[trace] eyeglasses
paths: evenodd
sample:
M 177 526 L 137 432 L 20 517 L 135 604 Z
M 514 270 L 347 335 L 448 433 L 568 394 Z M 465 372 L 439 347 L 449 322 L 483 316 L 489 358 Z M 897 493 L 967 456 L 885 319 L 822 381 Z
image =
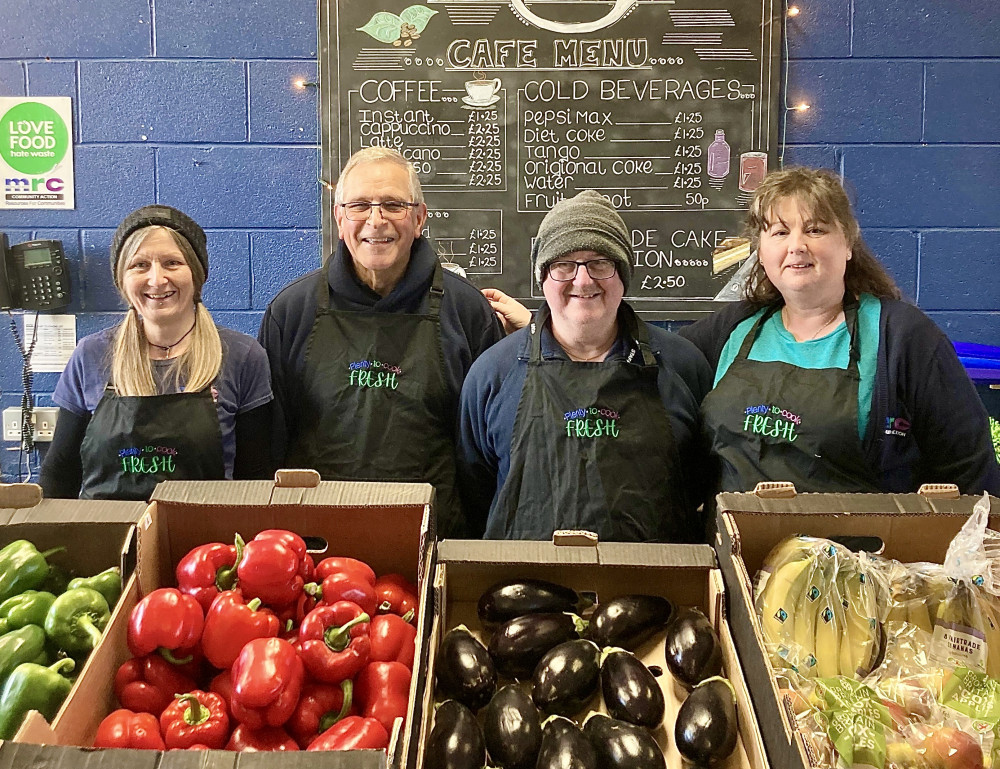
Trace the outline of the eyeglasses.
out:
M 592 280 L 603 280 L 611 278 L 616 272 L 616 263 L 610 259 L 595 259 L 587 261 L 555 261 L 548 265 L 548 274 L 554 281 L 565 282 L 572 281 L 577 275 L 580 266 L 584 266 Z
M 353 221 L 366 221 L 370 216 L 373 208 L 379 208 L 382 216 L 386 219 L 399 220 L 405 218 L 409 210 L 420 205 L 419 203 L 392 200 L 379 203 L 367 201 L 355 201 L 339 204 L 344 211 L 347 218 Z

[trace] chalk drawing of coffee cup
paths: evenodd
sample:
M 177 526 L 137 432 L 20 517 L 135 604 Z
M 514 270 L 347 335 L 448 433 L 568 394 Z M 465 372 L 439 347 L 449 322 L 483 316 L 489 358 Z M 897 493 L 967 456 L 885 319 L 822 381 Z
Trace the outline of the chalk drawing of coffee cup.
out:
M 499 98 L 498 93 L 502 84 L 500 78 L 495 78 L 491 80 L 479 79 L 464 82 L 468 96 L 462 100 L 470 106 L 488 106 L 496 102 Z

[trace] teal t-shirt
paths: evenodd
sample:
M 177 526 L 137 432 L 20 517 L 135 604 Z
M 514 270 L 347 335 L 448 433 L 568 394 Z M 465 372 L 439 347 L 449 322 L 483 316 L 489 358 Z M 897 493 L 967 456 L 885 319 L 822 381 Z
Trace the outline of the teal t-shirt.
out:
M 775 312 L 763 326 L 748 356 L 750 360 L 765 362 L 782 362 L 806 369 L 837 368 L 846 369 L 849 361 L 850 339 L 846 325 L 842 323 L 825 336 L 799 343 L 784 327 L 781 312 Z M 868 294 L 862 294 L 859 301 L 858 328 L 860 355 L 859 367 L 858 416 L 858 435 L 863 439 L 868 425 L 875 377 L 881 307 L 880 300 Z M 740 323 L 731 334 L 721 353 L 714 384 L 718 384 L 737 355 L 744 340 L 757 320 L 765 313 L 766 307 Z

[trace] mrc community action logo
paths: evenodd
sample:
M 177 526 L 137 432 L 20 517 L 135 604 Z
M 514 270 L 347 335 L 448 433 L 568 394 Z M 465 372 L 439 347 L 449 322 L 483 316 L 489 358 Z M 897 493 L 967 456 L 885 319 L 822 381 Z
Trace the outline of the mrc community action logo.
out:
M 69 147 L 69 131 L 66 122 L 53 108 L 45 104 L 30 101 L 17 104 L 0 117 L 0 156 L 11 168 L 24 174 L 39 175 L 49 172 L 64 158 Z

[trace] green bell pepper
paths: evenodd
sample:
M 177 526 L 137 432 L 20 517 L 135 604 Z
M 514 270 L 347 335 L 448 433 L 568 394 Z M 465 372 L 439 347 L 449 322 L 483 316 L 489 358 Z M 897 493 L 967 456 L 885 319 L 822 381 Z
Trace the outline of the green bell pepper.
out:
M 89 577 L 78 577 L 69 581 L 67 589 L 73 589 L 81 587 L 91 588 L 102 594 L 108 603 L 109 608 L 113 608 L 117 604 L 122 592 L 122 580 L 120 568 L 112 567 L 96 575 Z
M 0 602 L 27 590 L 36 589 L 48 575 L 49 567 L 46 558 L 56 552 L 63 551 L 65 547 L 59 547 L 40 553 L 33 544 L 26 540 L 17 540 L 0 549 Z
M 21 628 L 27 625 L 33 625 L 42 626 L 49 609 L 57 597 L 51 593 L 42 591 L 29 590 L 10 598 L 0 604 L 0 629 L 4 632 Z
M 101 633 L 109 621 L 111 612 L 107 602 L 102 594 L 90 588 L 82 587 L 65 592 L 54 601 L 45 618 L 44 629 L 49 638 L 60 648 L 72 655 L 87 654 L 100 642 Z
M 34 625 L 28 625 L 17 630 L 12 631 L 0 636 L 0 682 L 4 681 L 18 665 L 29 662 L 43 664 L 48 664 L 48 655 L 46 651 L 46 636 L 44 631 L 41 627 Z
M 64 658 L 47 667 L 32 663 L 24 663 L 16 667 L 6 681 L 0 694 L 0 738 L 5 740 L 13 738 L 29 710 L 36 710 L 50 722 L 52 721 L 72 687 L 72 681 L 63 675 L 72 671 L 76 665 L 72 659 Z

